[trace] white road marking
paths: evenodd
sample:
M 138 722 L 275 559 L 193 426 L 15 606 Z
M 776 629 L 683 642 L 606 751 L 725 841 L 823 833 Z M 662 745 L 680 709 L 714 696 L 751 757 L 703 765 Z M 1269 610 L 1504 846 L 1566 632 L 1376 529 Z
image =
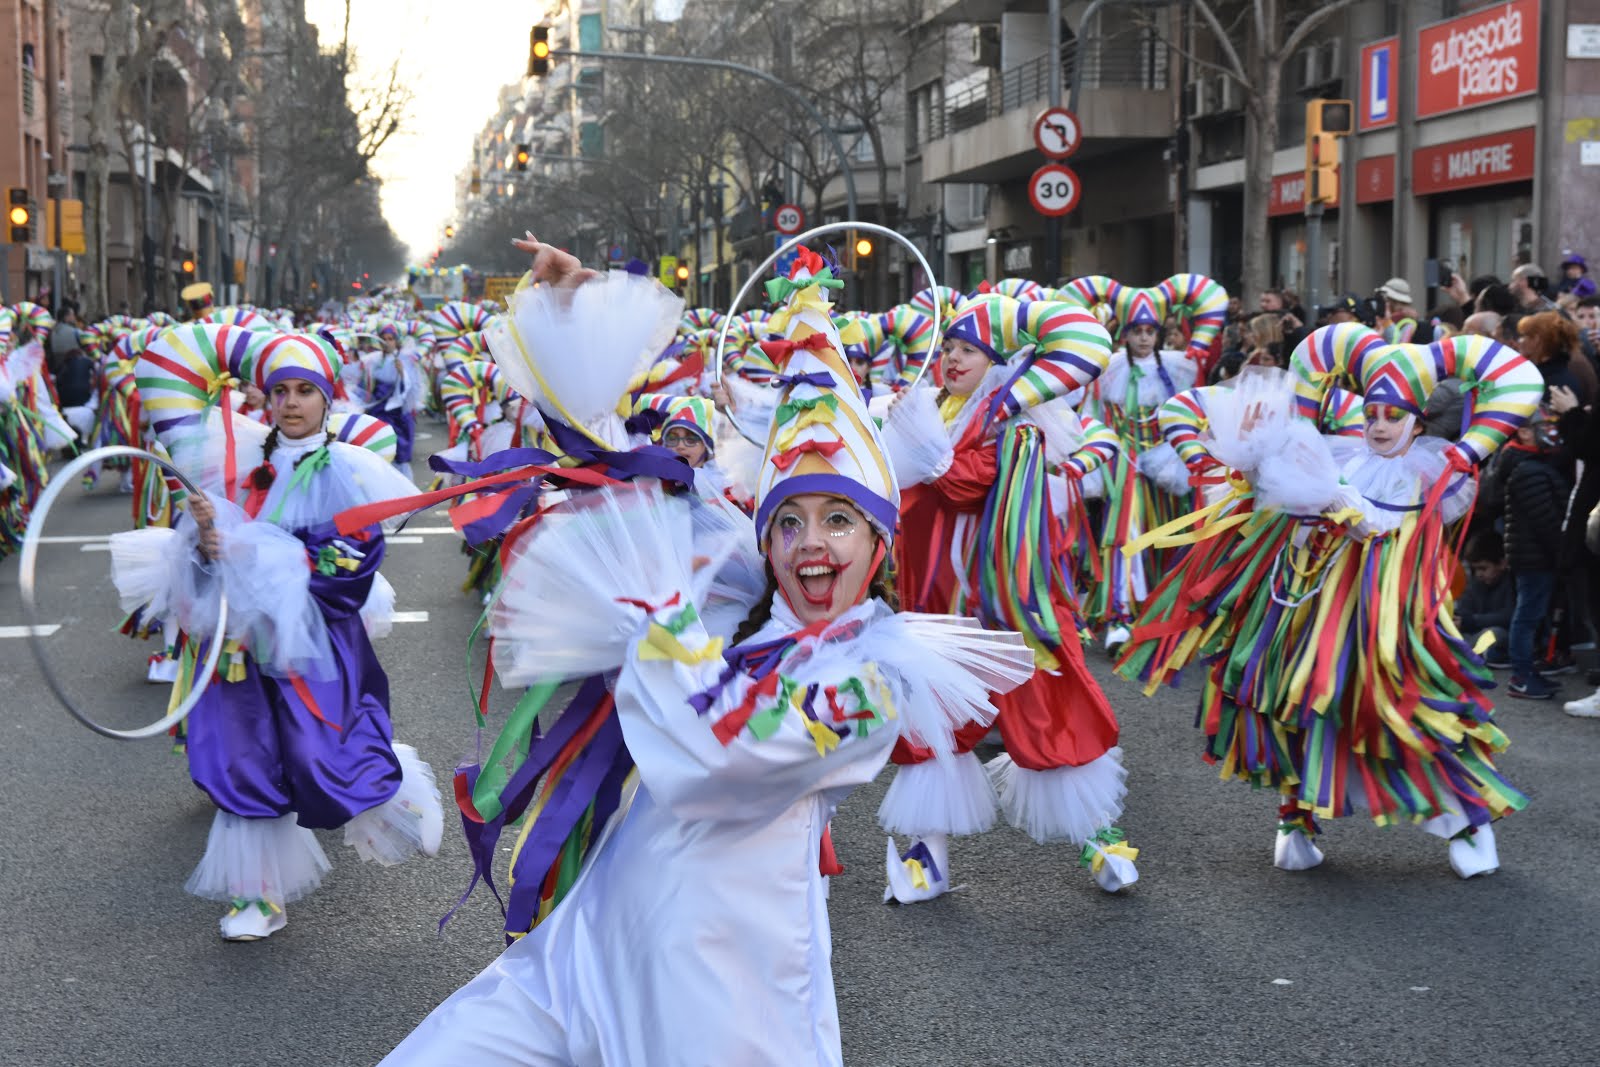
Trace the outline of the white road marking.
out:
M 108 541 L 111 535 L 68 535 L 46 536 L 39 538 L 39 544 L 82 544 Z
M 425 623 L 429 621 L 430 616 L 428 611 L 397 611 L 392 614 L 391 621 L 395 623 Z
M 393 535 L 389 535 L 385 539 L 388 544 L 423 544 L 425 539 L 421 536 Z
M 433 433 L 424 431 L 419 431 L 414 434 L 414 440 L 432 440 L 435 436 Z
M 80 546 L 80 552 L 102 552 L 109 553 L 111 547 L 109 542 L 100 542 L 96 543 L 87 543 Z
M 32 631 L 29 626 L 0 626 L 0 639 L 11 638 L 24 638 L 29 636 Z M 36 628 L 39 635 L 43 637 L 52 635 L 61 628 L 61 624 L 41 624 Z
M 454 535 L 458 532 L 451 526 L 443 526 L 425 527 L 406 527 L 406 534 L 423 535 Z

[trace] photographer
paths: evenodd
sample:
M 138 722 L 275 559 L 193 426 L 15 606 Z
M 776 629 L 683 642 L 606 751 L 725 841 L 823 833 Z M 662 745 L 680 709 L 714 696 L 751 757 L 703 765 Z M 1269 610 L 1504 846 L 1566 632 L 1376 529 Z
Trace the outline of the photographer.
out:
M 1532 264 L 1523 264 L 1514 270 L 1508 287 L 1523 314 L 1530 314 L 1557 310 L 1556 304 L 1547 297 L 1550 286 L 1548 277 L 1542 268 Z

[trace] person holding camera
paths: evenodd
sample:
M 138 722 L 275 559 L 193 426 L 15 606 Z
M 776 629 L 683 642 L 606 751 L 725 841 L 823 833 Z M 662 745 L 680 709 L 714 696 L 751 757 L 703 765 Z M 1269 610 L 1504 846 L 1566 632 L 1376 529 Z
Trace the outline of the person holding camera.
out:
M 1550 287 L 1549 278 L 1541 267 L 1531 264 L 1522 264 L 1513 271 L 1509 286 L 1512 295 L 1523 314 L 1536 314 L 1541 312 L 1558 310 L 1556 304 L 1546 296 Z

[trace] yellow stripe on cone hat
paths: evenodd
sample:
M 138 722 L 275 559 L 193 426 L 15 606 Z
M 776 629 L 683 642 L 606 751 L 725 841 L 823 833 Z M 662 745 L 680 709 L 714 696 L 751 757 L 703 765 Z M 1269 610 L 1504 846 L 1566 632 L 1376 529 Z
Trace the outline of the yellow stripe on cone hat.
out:
M 785 499 L 806 494 L 825 494 L 845 499 L 860 509 L 887 543 L 892 542 L 899 511 L 899 490 L 878 433 L 846 362 L 843 346 L 830 313 L 832 305 L 827 294 L 842 285 L 819 255 L 808 249 L 801 249 L 788 278 L 766 283 L 770 299 L 782 305 L 769 323 L 783 339 L 763 342 L 760 348 L 776 363 L 781 388 L 757 482 L 756 528 L 764 550 L 775 510 Z

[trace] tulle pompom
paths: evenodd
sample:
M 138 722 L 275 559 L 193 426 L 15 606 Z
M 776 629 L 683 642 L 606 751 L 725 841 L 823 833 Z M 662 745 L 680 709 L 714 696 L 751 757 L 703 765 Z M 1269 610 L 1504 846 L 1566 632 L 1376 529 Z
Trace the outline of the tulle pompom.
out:
M 951 440 L 940 414 L 935 393 L 931 388 L 914 388 L 901 393 L 885 417 L 882 436 L 885 450 L 892 464 L 898 484 L 905 487 L 932 481 L 948 470 L 953 454 Z
M 624 661 L 629 641 L 639 632 L 644 616 L 640 603 L 658 607 L 679 596 L 698 604 L 740 537 L 755 541 L 748 528 L 739 533 L 733 523 L 697 532 L 693 509 L 705 505 L 690 495 L 666 496 L 656 481 L 642 481 L 576 494 L 545 512 L 531 531 L 510 549 L 499 594 L 491 609 L 490 624 L 496 639 L 495 665 L 503 685 L 524 686 L 538 681 L 582 677 L 614 669 Z
M 571 289 L 537 286 L 512 295 L 509 313 L 495 318 L 485 332 L 494 359 L 513 390 L 540 406 L 547 414 L 582 426 L 612 414 L 632 378 L 671 342 L 684 303 L 651 278 L 616 271 Z
M 1294 417 L 1294 379 L 1284 371 L 1272 368 L 1254 368 L 1234 379 L 1231 387 L 1215 391 L 1207 397 L 1207 417 L 1212 440 L 1206 444 L 1208 451 L 1223 464 L 1241 471 L 1254 471 L 1264 457 L 1278 448 Z
M 1040 843 L 1065 840 L 1081 846 L 1099 832 L 1113 825 L 1121 816 L 1126 790 L 1121 748 L 1113 748 L 1083 766 L 1067 766 L 1045 770 L 1030 770 L 1017 766 L 1008 754 L 992 759 L 986 768 L 998 793 L 1002 810 L 1010 823 Z
M 401 767 L 402 777 L 396 792 L 382 804 L 358 814 L 344 826 L 345 842 L 357 851 L 361 859 L 392 867 L 418 853 L 430 855 L 437 851 L 442 824 L 441 799 L 431 767 L 420 758 L 412 746 L 397 743 L 392 746 Z
M 889 833 L 921 837 L 936 833 L 963 835 L 980 833 L 992 828 L 997 821 L 998 803 L 996 791 L 983 765 L 972 752 L 899 766 L 878 811 L 879 825 Z
M 1341 486 L 1339 467 L 1331 453 L 1327 439 L 1308 420 L 1294 420 L 1280 435 L 1271 451 L 1262 458 L 1255 472 L 1255 483 L 1258 506 L 1280 510 L 1299 515 L 1318 515 L 1340 498 Z M 1364 442 L 1356 442 L 1365 451 Z

